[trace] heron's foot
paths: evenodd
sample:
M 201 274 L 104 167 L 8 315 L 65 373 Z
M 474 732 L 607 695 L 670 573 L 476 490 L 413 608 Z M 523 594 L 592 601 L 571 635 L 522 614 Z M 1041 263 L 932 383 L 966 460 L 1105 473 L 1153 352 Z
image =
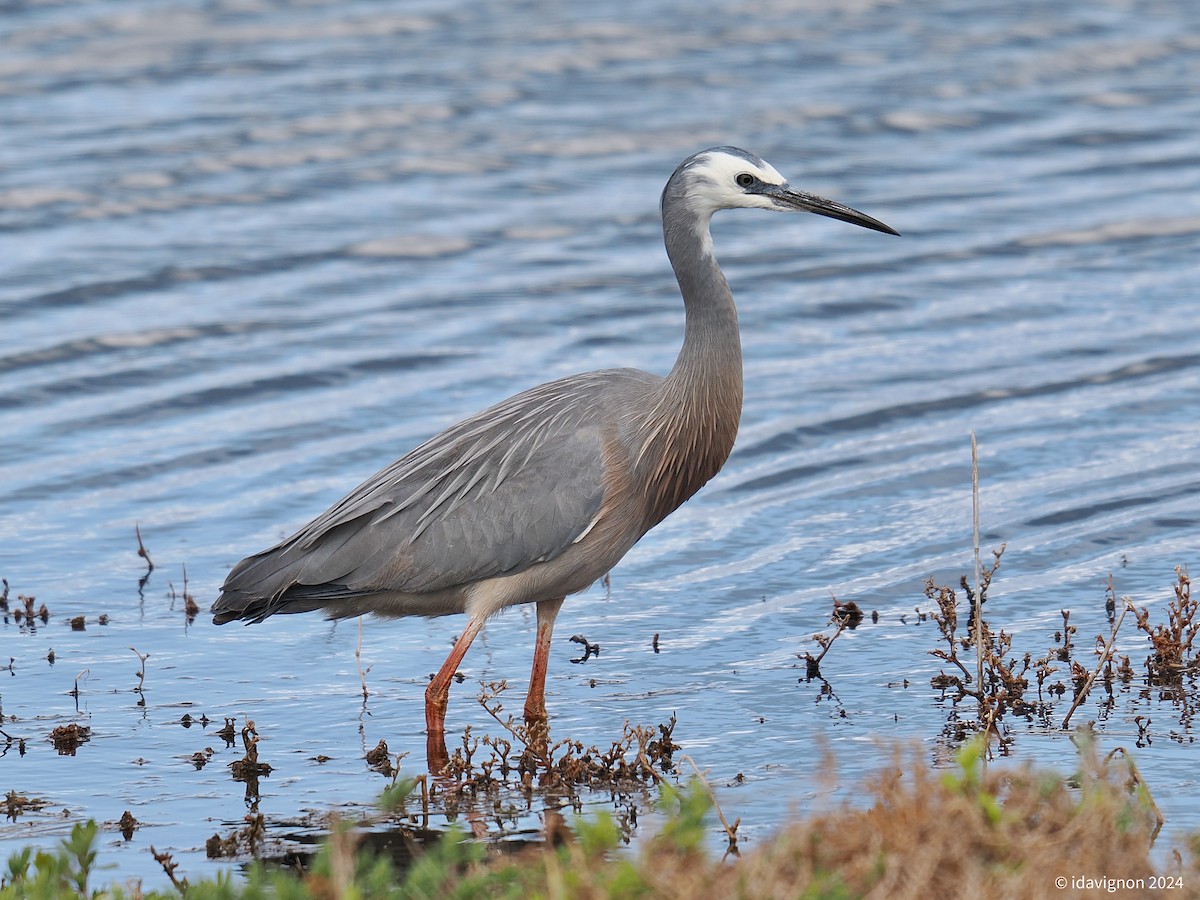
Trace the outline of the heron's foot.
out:
M 449 694 L 448 685 L 440 689 L 437 683 L 433 681 L 427 689 L 425 697 L 425 706 L 426 728 L 429 735 L 443 735 L 445 730 L 445 721 L 448 704 Z
M 429 773 L 436 776 L 442 773 L 449 761 L 445 743 L 445 720 L 449 696 L 448 683 L 441 687 L 436 679 L 427 688 L 426 695 L 427 765 Z
M 548 719 L 544 696 L 535 697 L 531 694 L 526 701 L 524 709 L 524 718 L 528 726 L 536 722 L 544 722 Z
M 443 731 L 428 731 L 427 736 L 427 768 L 429 773 L 434 776 L 441 776 L 449 763 L 449 757 L 446 747 Z
M 525 714 L 525 733 L 529 748 L 538 753 L 544 755 L 548 749 L 550 733 L 548 719 L 543 705 L 539 715 L 534 709 L 531 716 L 531 709 L 527 704 Z

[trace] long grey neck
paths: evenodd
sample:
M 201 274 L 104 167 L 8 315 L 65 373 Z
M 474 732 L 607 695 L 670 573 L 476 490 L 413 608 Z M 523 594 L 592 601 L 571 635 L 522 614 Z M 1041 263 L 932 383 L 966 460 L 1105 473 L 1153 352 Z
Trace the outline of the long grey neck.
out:
M 646 525 L 647 529 L 669 514 L 719 471 L 731 452 L 740 419 L 743 385 L 741 349 L 736 310 L 727 281 L 713 256 L 707 218 L 700 220 L 680 201 L 673 205 L 668 198 L 663 210 L 665 244 L 684 300 L 686 317 L 683 345 L 672 370 L 662 383 L 644 427 L 645 452 L 638 455 L 649 465 L 644 477 L 650 491 Z
M 676 275 L 685 306 L 685 328 L 683 345 L 668 379 L 675 389 L 689 392 L 717 392 L 726 402 L 735 397 L 737 402 L 724 408 L 733 414 L 735 422 L 740 415 L 742 396 L 742 361 L 740 335 L 735 304 L 727 281 L 713 254 L 707 221 L 691 216 L 677 216 L 669 206 L 664 212 L 664 238 L 668 255 Z

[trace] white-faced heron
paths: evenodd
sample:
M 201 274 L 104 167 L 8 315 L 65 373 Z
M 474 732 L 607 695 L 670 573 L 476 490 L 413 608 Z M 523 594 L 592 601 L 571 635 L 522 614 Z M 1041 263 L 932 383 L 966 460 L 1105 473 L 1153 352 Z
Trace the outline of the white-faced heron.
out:
M 875 219 L 839 203 L 793 189 L 771 165 L 744 150 L 724 146 L 700 152 L 681 163 L 667 183 L 660 202 L 666 248 L 683 296 L 686 315 L 682 350 L 667 377 L 628 368 L 602 370 L 563 378 L 522 392 L 440 433 L 375 475 L 290 538 L 239 563 L 230 572 L 212 609 L 217 625 L 239 619 L 257 623 L 274 614 L 322 610 L 332 618 L 372 613 L 385 616 L 467 614 L 467 624 L 426 692 L 426 724 L 430 738 L 442 736 L 450 682 L 476 634 L 491 615 L 514 604 L 536 602 L 537 634 L 525 716 L 530 723 L 545 721 L 544 689 L 553 624 L 566 595 L 581 591 L 610 571 L 642 536 L 682 504 L 720 470 L 732 448 L 739 423 L 743 386 L 740 338 L 734 300 L 712 250 L 710 219 L 717 209 L 740 208 L 811 212 L 890 234 L 898 233 Z

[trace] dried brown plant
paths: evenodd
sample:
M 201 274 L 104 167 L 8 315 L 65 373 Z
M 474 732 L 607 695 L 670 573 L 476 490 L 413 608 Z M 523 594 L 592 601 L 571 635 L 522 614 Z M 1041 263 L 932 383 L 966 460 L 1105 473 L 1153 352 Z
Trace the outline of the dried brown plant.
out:
M 1189 575 L 1185 567 L 1176 567 L 1176 581 L 1174 585 L 1174 598 L 1167 604 L 1168 623 L 1151 624 L 1149 611 L 1144 607 L 1134 611 L 1138 629 L 1145 633 L 1152 646 L 1152 653 L 1146 658 L 1146 667 L 1151 684 L 1158 685 L 1178 683 L 1184 675 L 1196 672 L 1200 664 L 1193 650 L 1194 641 L 1200 629 L 1200 622 L 1196 618 L 1200 602 L 1191 596 Z

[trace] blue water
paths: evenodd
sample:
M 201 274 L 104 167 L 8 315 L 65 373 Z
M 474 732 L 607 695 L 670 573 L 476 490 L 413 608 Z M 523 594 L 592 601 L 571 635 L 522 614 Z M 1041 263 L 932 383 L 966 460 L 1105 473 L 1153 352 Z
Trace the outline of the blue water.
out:
M 113 877 L 164 880 L 147 847 L 170 850 L 192 878 L 211 872 L 203 841 L 240 824 L 247 807 L 227 764 L 241 755 L 214 735 L 226 716 L 255 721 L 272 772 L 259 803 L 277 837 L 332 810 L 367 812 L 384 783 L 361 759 L 382 737 L 415 774 L 424 748 L 421 693 L 463 621 L 365 622 L 362 655 L 370 696 L 364 708 L 356 659 L 357 626 L 303 615 L 245 628 L 185 622 L 181 582 L 207 608 L 231 564 L 287 535 L 383 465 L 458 418 L 550 377 L 619 364 L 666 372 L 681 340 L 682 311 L 661 243 L 656 199 L 677 161 L 706 145 L 737 144 L 763 155 L 800 187 L 860 207 L 903 232 L 901 240 L 813 217 L 727 212 L 715 220 L 715 242 L 739 303 L 746 357 L 746 404 L 737 448 L 721 476 L 636 547 L 603 586 L 569 600 L 560 617 L 548 691 L 554 733 L 608 746 L 627 720 L 652 725 L 678 713 L 677 742 L 709 772 L 748 849 L 796 810 L 862 796 L 854 785 L 888 759 L 896 737 L 944 760 L 947 706 L 929 686 L 937 632 L 915 615 L 927 576 L 952 584 L 971 569 L 970 432 L 979 436 L 983 551 L 1008 543 L 987 609 L 1021 649 L 1041 656 L 1069 608 L 1084 663 L 1104 620 L 1105 579 L 1161 616 L 1178 565 L 1197 564 L 1200 480 L 1200 12 L 1188 2 L 842 4 L 770 3 L 136 2 L 10 4 L 0 24 L 0 574 L 51 612 L 48 625 L 0 622 L 0 729 L 27 745 L 0 744 L 0 789 L 45 799 L 49 807 L 0 824 L 0 856 L 25 843 L 50 845 L 81 817 L 113 823 L 126 808 L 145 824 L 129 843 L 107 830 L 100 857 Z M 1075 720 L 1098 719 L 1103 750 L 1135 744 L 1134 713 L 1149 714 L 1151 744 L 1133 751 L 1167 818 L 1168 841 L 1200 827 L 1192 731 L 1169 698 L 1136 699 L 1136 685 L 1107 717 L 1089 700 Z M 448 740 L 493 724 L 473 699 L 479 680 L 510 679 L 519 710 L 532 649 L 532 614 L 518 608 L 488 624 L 451 695 Z M 832 594 L 878 612 L 880 621 L 843 634 L 821 666 L 837 699 L 804 682 L 800 658 L 826 626 Z M 1073 751 L 1065 733 L 1014 720 L 1013 759 L 1071 769 Z M 75 757 L 57 755 L 47 734 L 72 721 L 93 729 Z M 135 522 L 157 566 L 140 593 Z M 840 791 L 814 777 L 826 749 L 839 759 Z M 602 645 L 601 656 L 574 666 L 576 633 Z M 1146 641 L 1127 622 L 1118 646 L 1141 659 Z M 188 759 L 209 746 L 216 753 L 200 771 Z

